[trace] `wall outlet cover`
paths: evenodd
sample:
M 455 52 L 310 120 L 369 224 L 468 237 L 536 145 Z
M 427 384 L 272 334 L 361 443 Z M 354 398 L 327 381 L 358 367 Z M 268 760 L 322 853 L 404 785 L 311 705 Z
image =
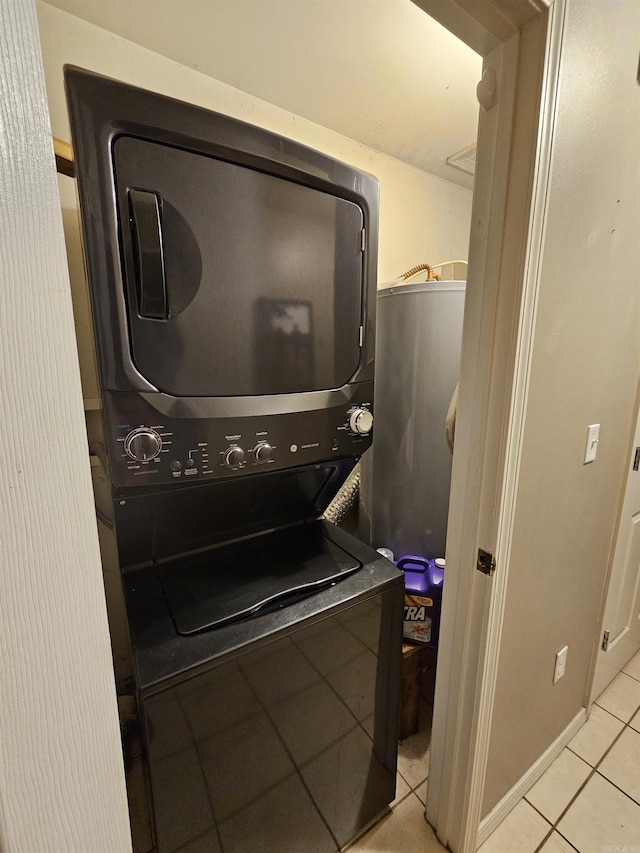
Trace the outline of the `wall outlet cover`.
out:
M 567 655 L 568 651 L 568 646 L 564 646 L 556 655 L 553 681 L 554 685 L 558 680 L 564 676 L 565 672 Z

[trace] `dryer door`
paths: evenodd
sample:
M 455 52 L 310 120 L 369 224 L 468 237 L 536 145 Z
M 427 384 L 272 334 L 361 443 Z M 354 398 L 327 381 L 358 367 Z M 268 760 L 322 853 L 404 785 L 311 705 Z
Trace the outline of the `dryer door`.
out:
M 138 370 L 154 387 L 173 396 L 235 396 L 276 394 L 337 388 L 348 382 L 360 363 L 359 331 L 362 299 L 362 211 L 357 204 L 281 177 L 205 155 L 123 135 L 114 142 L 113 150 L 131 356 Z

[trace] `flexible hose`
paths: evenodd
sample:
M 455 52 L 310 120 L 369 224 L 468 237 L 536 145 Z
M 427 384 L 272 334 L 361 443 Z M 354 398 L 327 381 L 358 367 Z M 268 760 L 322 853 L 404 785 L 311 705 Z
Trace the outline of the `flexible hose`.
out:
M 108 464 L 108 459 L 105 447 L 102 442 L 97 442 L 89 446 L 89 450 L 91 454 L 95 455 L 99 460 L 107 475 L 108 475 L 109 471 Z
M 323 518 L 331 523 L 338 524 L 347 514 L 357 501 L 359 496 L 361 475 L 360 472 L 360 462 L 354 468 L 323 514 Z
M 426 270 L 428 274 L 427 280 L 440 280 L 440 276 L 434 273 L 433 272 L 433 268 L 427 263 L 423 263 L 414 267 L 401 275 L 399 278 L 406 281 L 419 272 Z
M 432 280 L 441 281 L 441 276 L 433 271 L 439 269 L 445 266 L 456 264 L 463 264 L 468 267 L 468 262 L 461 259 L 459 260 L 452 260 L 443 262 L 433 265 L 427 263 L 419 264 L 398 277 L 397 281 L 407 281 L 419 272 L 426 270 L 428 274 L 427 282 Z

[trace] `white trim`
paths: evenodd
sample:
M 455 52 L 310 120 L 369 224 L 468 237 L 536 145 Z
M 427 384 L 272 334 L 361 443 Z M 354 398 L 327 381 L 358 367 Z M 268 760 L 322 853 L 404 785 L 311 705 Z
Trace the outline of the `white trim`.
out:
M 477 847 L 481 845 L 549 767 L 587 720 L 587 709 L 583 708 L 557 738 L 494 808 L 482 821 L 478 830 Z
M 545 10 L 554 0 L 412 0 L 415 4 L 427 11 L 430 16 L 443 25 L 474 50 L 482 56 L 486 56 L 517 33 L 522 26 Z

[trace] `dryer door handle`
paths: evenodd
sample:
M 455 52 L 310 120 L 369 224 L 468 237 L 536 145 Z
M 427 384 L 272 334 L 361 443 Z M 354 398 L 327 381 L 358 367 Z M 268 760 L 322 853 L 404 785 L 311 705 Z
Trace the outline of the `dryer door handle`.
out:
M 134 250 L 139 315 L 144 318 L 159 320 L 168 319 L 168 309 L 163 250 L 161 212 L 161 197 L 153 192 L 129 188 L 128 192 Z

